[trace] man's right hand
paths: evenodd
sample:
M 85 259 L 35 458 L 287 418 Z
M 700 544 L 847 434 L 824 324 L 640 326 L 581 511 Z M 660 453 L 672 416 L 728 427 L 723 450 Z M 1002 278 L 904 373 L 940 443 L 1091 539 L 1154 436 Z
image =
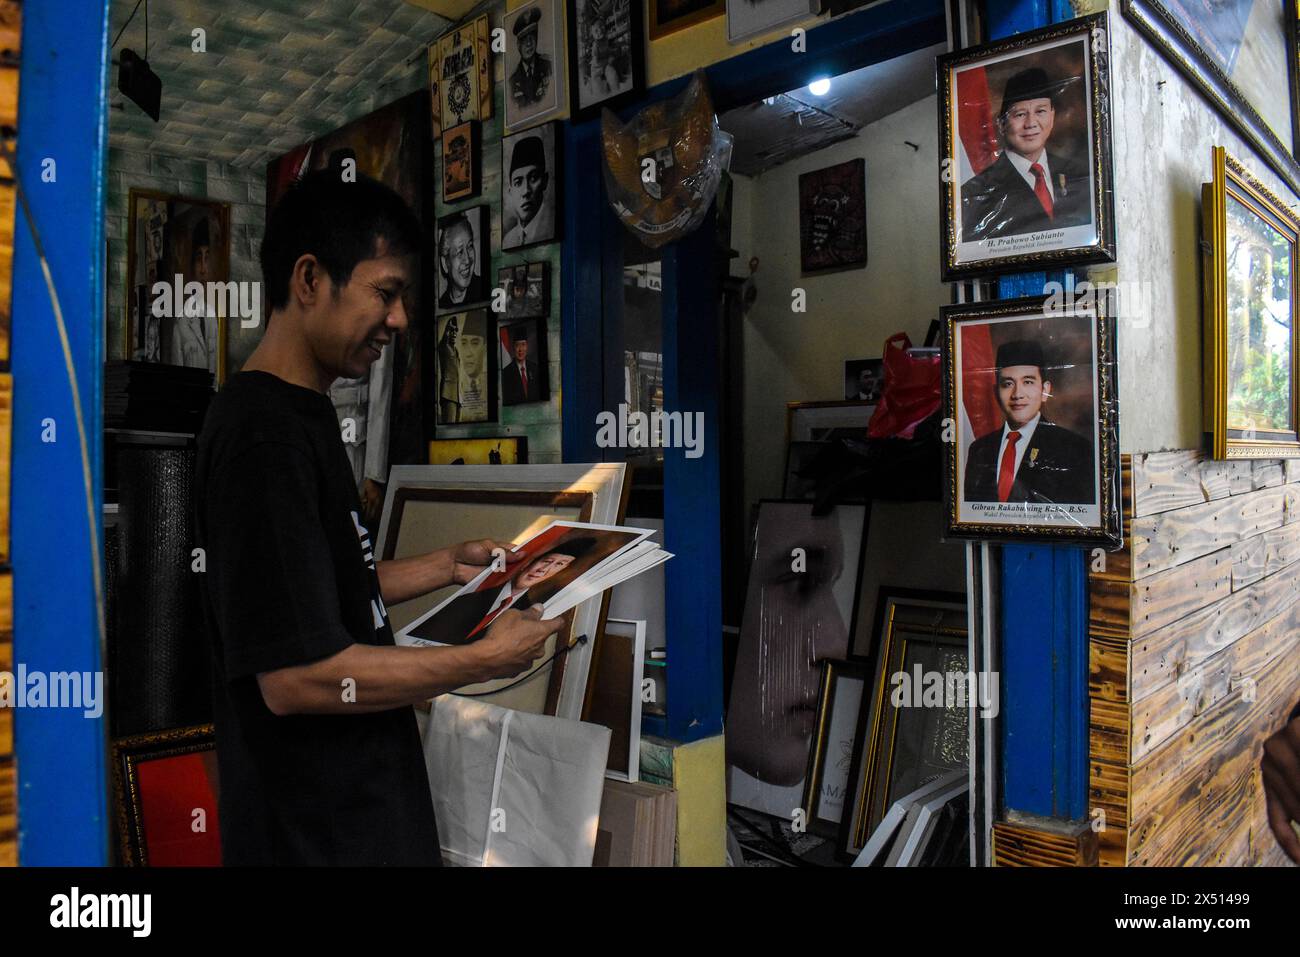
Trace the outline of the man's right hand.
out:
M 489 628 L 484 638 L 475 644 L 476 649 L 482 654 L 487 678 L 508 678 L 522 673 L 544 652 L 546 640 L 563 628 L 564 618 L 541 619 L 541 605 L 535 605 L 527 611 L 508 610 L 500 614 Z

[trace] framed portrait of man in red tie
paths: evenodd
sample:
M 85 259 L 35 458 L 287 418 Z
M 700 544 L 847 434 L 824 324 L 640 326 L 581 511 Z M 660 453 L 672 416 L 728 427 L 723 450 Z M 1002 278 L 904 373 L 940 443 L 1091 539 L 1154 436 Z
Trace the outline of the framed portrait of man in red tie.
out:
M 1118 459 L 1112 313 L 1106 296 L 1091 294 L 1067 303 L 1047 296 L 945 307 L 944 367 L 948 460 L 948 526 L 950 534 L 985 539 L 1061 539 L 1119 545 Z
M 1110 138 L 1107 16 L 1103 12 L 940 58 L 941 180 L 943 199 L 944 278 L 951 281 L 971 275 L 1063 264 L 1114 261 L 1115 255 Z
M 547 325 L 544 319 L 534 319 L 526 321 L 499 325 L 502 406 L 510 406 L 550 400 L 549 383 Z

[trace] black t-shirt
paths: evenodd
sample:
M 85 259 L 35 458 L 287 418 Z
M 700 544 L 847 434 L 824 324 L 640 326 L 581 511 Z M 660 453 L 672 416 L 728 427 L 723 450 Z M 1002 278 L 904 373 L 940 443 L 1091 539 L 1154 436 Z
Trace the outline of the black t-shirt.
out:
M 439 844 L 426 771 L 413 710 L 406 707 L 372 713 L 274 716 L 262 699 L 256 674 L 329 657 L 354 643 L 393 645 L 393 636 L 379 591 L 370 536 L 359 520 L 360 504 L 333 406 L 324 394 L 290 384 L 268 373 L 253 371 L 234 376 L 211 402 L 198 443 L 196 474 L 196 540 L 205 549 L 204 612 L 213 647 L 215 721 L 220 782 L 219 823 L 226 865 L 440 864 Z

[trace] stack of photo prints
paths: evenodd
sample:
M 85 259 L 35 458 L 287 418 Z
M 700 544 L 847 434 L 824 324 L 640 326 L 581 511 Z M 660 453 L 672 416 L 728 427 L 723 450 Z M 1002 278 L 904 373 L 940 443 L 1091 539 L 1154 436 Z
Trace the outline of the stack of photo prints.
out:
M 396 638 L 399 644 L 423 646 L 469 644 L 482 638 L 501 614 L 510 609 L 523 611 L 540 604 L 543 618 L 556 618 L 604 591 L 660 565 L 674 556 L 649 539 L 654 530 L 556 520 L 513 550 L 516 558 L 499 560 L 454 594 L 403 629 Z

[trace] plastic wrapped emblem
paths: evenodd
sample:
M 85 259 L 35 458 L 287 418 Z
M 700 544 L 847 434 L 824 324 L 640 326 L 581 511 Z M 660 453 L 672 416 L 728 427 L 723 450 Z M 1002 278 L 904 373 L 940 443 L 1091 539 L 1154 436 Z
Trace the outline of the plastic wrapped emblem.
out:
M 731 137 L 717 126 L 703 71 L 697 71 L 686 89 L 675 98 L 648 106 L 625 125 L 608 109 L 601 114 L 605 185 L 612 207 L 623 223 L 652 249 L 684 237 L 699 226 L 716 192 L 722 173 L 730 161 Z

